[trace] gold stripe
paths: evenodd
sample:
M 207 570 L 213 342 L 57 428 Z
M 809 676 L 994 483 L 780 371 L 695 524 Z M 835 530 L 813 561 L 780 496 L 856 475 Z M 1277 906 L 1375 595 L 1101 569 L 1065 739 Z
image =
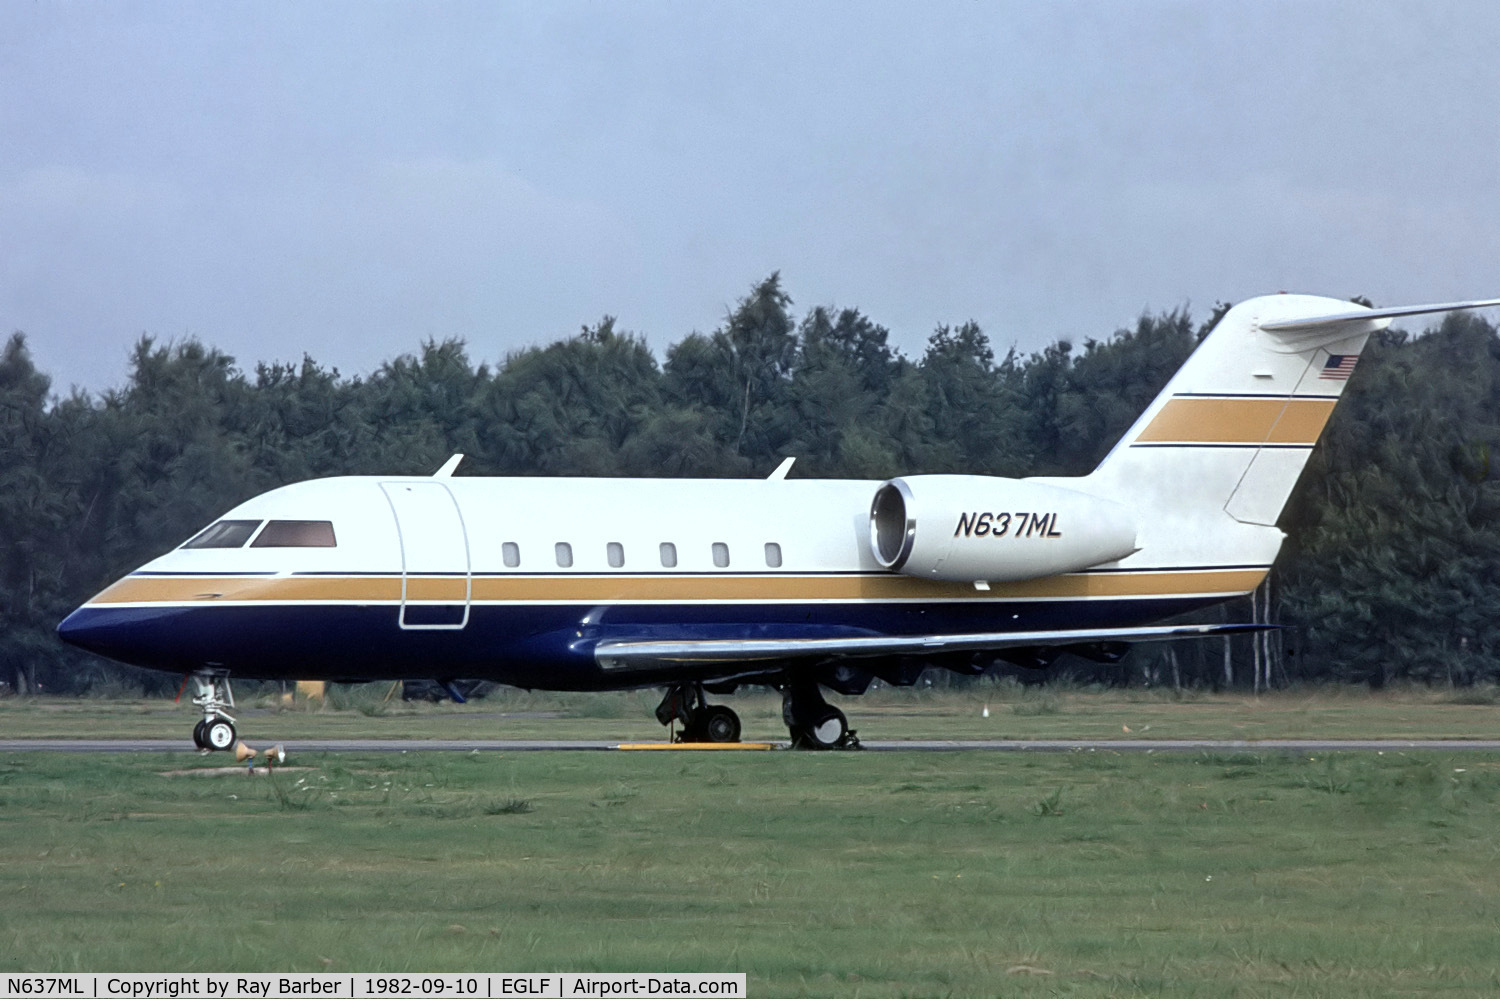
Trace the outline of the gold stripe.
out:
M 89 601 L 93 603 L 146 603 L 169 602 L 254 601 L 260 600 L 293 602 L 314 600 L 388 602 L 399 602 L 401 598 L 401 579 L 399 575 L 387 577 L 184 577 L 126 576 Z
M 406 598 L 410 601 L 451 602 L 464 602 L 467 598 L 467 580 L 462 577 L 426 577 L 414 576 L 408 578 Z
M 604 602 L 634 600 L 681 601 L 783 600 L 793 602 L 827 599 L 986 599 L 969 584 L 929 580 L 897 575 L 859 576 L 789 576 L 723 577 L 487 577 L 474 580 L 474 600 L 481 602 L 573 601 Z M 1251 590 L 1264 578 L 1264 570 L 1232 570 L 1188 573 L 1080 574 L 1017 582 L 992 583 L 987 598 L 1127 596 L 1195 592 L 1238 592 Z
M 664 602 L 751 600 L 797 602 L 824 600 L 983 600 L 1041 598 L 1133 597 L 1195 593 L 1243 593 L 1254 589 L 1266 575 L 1262 569 L 1163 572 L 1075 574 L 1020 582 L 994 583 L 986 594 L 968 584 L 934 581 L 896 575 L 633 576 L 611 575 L 478 577 L 473 580 L 473 601 L 481 603 L 502 603 L 659 601 Z M 398 603 L 401 599 L 400 575 L 337 577 L 125 577 L 92 599 L 91 604 L 166 603 L 205 603 L 225 601 Z M 413 577 L 407 582 L 410 600 L 463 602 L 464 579 L 456 577 Z
M 1141 442 L 1315 444 L 1337 400 L 1317 398 L 1274 398 L 1228 399 L 1176 397 L 1168 401 L 1137 439 Z

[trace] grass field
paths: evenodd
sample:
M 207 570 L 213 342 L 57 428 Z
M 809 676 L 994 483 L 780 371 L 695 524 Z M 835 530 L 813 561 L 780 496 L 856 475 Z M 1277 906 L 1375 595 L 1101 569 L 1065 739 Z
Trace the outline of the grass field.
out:
M 164 771 L 217 766 L 219 758 L 24 753 L 0 757 L 0 966 L 7 970 L 745 970 L 755 996 L 1184 996 L 1497 994 L 1500 917 L 1500 759 L 1452 754 L 1163 756 L 1092 753 L 999 757 L 989 754 L 404 754 L 317 756 L 274 778 L 163 776 Z
M 835 698 L 863 737 L 876 739 L 1325 738 L 1492 738 L 1500 736 L 1500 690 L 1488 687 L 1453 690 L 1404 689 L 1379 692 L 1341 687 L 1294 690 L 1259 696 L 1130 689 L 1025 688 L 1013 683 L 984 684 L 961 690 L 887 689 L 852 698 Z M 281 705 L 277 696 L 242 696 L 236 712 L 242 736 L 253 744 L 300 738 L 414 738 L 655 740 L 666 733 L 652 716 L 659 692 L 556 694 L 509 691 L 464 705 L 411 703 L 386 698 L 390 685 L 338 688 L 326 704 Z M 139 698 L 0 698 L 0 738 L 138 737 L 187 738 L 197 717 L 189 702 Z M 786 740 L 778 696 L 756 693 L 717 698 L 742 714 L 745 739 Z
M 214 971 L 744 970 L 754 996 L 1492 996 L 1500 992 L 1500 757 L 1465 752 L 1301 754 L 807 754 L 415 753 L 299 755 L 274 780 L 221 771 L 225 758 L 182 754 L 77 755 L 0 753 L 0 970 Z M 1370 697 L 1326 692 L 1253 699 L 991 690 L 989 720 L 968 695 L 891 693 L 851 703 L 862 731 L 916 735 L 1116 736 L 1124 724 L 1170 735 L 1233 735 L 1236 723 L 1270 735 L 1482 735 L 1495 707 L 1420 691 Z M 376 710 L 356 696 L 345 709 L 242 711 L 247 736 L 340 735 L 512 735 L 605 738 L 660 735 L 633 717 L 648 698 L 519 698 L 503 703 Z M 0 701 L 0 735 L 178 735 L 192 715 L 160 701 Z M 735 698 L 752 733 L 774 734 L 774 700 Z

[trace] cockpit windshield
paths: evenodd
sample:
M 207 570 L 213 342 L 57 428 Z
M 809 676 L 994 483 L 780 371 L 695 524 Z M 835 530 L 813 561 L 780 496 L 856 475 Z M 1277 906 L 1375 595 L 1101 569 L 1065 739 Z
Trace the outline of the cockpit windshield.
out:
M 332 523 L 328 521 L 272 520 L 252 543 L 250 547 L 336 547 L 336 539 Z
M 222 520 L 210 526 L 180 547 L 187 549 L 227 549 L 243 547 L 254 536 L 251 548 L 282 548 L 337 547 L 333 524 L 329 521 L 295 520 L 274 520 L 267 522 L 256 520 Z M 266 526 L 257 533 L 263 522 Z
M 262 521 L 254 520 L 223 520 L 213 524 L 181 546 L 185 549 L 234 548 L 242 547 L 260 525 Z

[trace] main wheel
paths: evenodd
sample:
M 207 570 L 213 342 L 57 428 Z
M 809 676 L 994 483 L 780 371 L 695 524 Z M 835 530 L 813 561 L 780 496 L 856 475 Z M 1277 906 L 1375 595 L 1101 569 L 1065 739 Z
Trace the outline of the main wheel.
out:
M 809 748 L 818 749 L 832 749 L 839 748 L 845 740 L 848 733 L 847 718 L 839 708 L 825 705 L 824 709 L 819 712 L 814 723 L 800 728 L 795 734 L 794 741 L 799 740 Z
M 196 747 L 201 750 L 207 750 L 209 747 L 205 739 L 204 731 L 207 725 L 207 720 L 199 720 L 195 726 L 193 732 L 193 741 Z
M 740 741 L 741 723 L 736 713 L 725 705 L 713 705 L 707 709 L 698 729 L 703 741 L 714 743 L 734 743 Z
M 232 723 L 223 718 L 217 718 L 210 722 L 206 723 L 203 736 L 206 747 L 215 750 L 228 750 L 233 746 L 236 740 L 236 731 Z

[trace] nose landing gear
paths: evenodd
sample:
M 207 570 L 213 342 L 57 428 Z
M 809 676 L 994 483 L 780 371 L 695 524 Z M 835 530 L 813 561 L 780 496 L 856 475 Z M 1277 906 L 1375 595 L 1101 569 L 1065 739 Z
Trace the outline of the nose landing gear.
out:
M 675 719 L 683 724 L 675 741 L 682 742 L 734 743 L 740 741 L 741 723 L 736 713 L 725 705 L 707 705 L 702 685 L 698 683 L 684 683 L 669 687 L 655 713 L 662 725 L 670 725 Z
M 204 717 L 194 728 L 193 739 L 196 746 L 203 750 L 223 751 L 232 748 L 236 741 L 235 719 L 223 710 L 234 707 L 234 702 L 227 671 L 200 670 L 189 674 L 196 691 L 192 699 L 193 704 L 203 709 Z

